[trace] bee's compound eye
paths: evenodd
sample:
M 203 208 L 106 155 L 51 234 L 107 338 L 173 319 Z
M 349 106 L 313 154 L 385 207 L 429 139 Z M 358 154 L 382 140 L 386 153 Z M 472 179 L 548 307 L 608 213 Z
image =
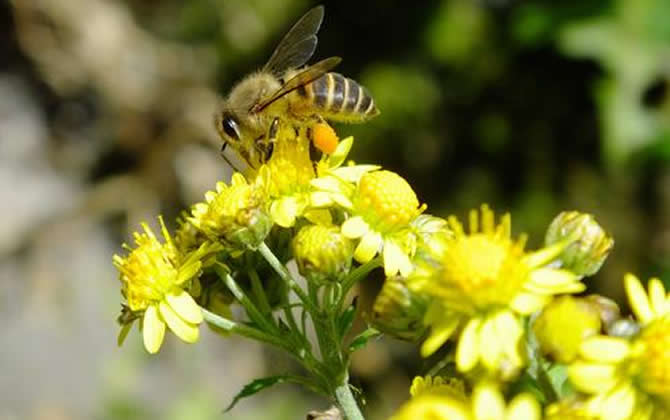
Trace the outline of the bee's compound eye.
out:
M 223 116 L 221 123 L 221 128 L 226 135 L 230 138 L 239 142 L 240 138 L 240 134 L 238 125 L 236 121 L 230 116 Z

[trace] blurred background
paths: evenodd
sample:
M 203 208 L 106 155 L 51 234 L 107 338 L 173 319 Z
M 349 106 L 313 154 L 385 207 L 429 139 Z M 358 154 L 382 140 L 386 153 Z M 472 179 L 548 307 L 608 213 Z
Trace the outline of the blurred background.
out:
M 169 220 L 231 172 L 217 152 L 220 144 L 211 122 L 218 98 L 247 73 L 262 65 L 287 29 L 315 2 L 303 0 L 12 0 L 0 3 L 0 191 L 3 197 L 0 214 L 0 420 L 128 419 L 302 419 L 310 409 L 327 409 L 327 402 L 285 384 L 239 404 L 230 414 L 220 414 L 233 395 L 252 378 L 293 369 L 285 357 L 238 338 L 221 340 L 206 332 L 197 346 L 184 346 L 171 336 L 157 357 L 148 357 L 135 330 L 121 350 L 116 347 L 119 283 L 110 258 L 142 220 L 153 221 L 160 212 Z M 464 214 L 485 201 L 499 211 L 512 211 L 514 233 L 529 232 L 531 246 L 540 246 L 547 224 L 562 209 L 592 212 L 616 238 L 616 248 L 601 272 L 589 282 L 589 289 L 621 300 L 621 278 L 626 271 L 670 279 L 670 4 L 667 0 L 577 0 L 560 2 L 533 0 L 440 0 L 424 2 L 342 0 L 328 3 L 315 60 L 338 54 L 345 59 L 338 70 L 368 86 L 383 114 L 364 126 L 338 126 L 340 136 L 355 135 L 354 160 L 382 165 L 405 176 L 434 215 Z M 407 386 L 421 364 L 413 347 L 383 338 L 355 356 L 352 381 L 366 392 L 369 419 L 384 419 L 407 395 Z

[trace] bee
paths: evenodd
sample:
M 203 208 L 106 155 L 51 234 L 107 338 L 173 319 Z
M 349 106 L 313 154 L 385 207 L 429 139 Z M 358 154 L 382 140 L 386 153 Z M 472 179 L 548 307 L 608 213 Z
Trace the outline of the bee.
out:
M 222 154 L 226 146 L 232 147 L 251 168 L 257 169 L 271 157 L 274 143 L 283 124 L 290 125 L 297 131 L 302 127 L 308 127 L 327 121 L 355 123 L 364 122 L 379 114 L 373 98 L 365 88 L 355 81 L 340 74 L 331 72 L 341 61 L 341 57 L 330 57 L 308 66 L 303 67 L 312 56 L 317 46 L 317 33 L 323 20 L 324 6 L 317 6 L 304 14 L 294 25 L 279 43 L 265 66 L 238 82 L 222 102 L 220 109 L 215 115 L 215 126 L 224 143 L 221 150 Z M 312 130 L 307 129 L 308 137 Z

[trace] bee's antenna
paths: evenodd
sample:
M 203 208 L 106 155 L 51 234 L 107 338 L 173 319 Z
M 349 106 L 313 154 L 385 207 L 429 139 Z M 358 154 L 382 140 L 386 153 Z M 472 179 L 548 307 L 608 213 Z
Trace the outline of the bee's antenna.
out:
M 220 150 L 220 155 L 233 170 L 241 173 L 242 171 L 232 163 L 232 161 L 226 156 L 225 151 L 227 144 L 228 143 L 224 142 Z

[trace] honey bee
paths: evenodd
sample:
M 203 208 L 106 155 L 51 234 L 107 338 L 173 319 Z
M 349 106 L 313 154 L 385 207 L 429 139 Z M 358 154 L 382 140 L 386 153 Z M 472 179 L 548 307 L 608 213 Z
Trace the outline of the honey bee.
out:
M 340 63 L 341 57 L 330 57 L 309 66 L 302 67 L 312 57 L 317 45 L 317 33 L 323 20 L 324 6 L 317 6 L 306 13 L 297 21 L 280 42 L 263 68 L 238 82 L 223 101 L 219 110 L 215 115 L 215 127 L 223 140 L 222 153 L 227 145 L 231 146 L 251 168 L 256 169 L 270 158 L 281 124 L 289 124 L 297 130 L 326 120 L 353 123 L 364 122 L 380 113 L 373 99 L 366 89 L 354 80 L 330 71 Z

